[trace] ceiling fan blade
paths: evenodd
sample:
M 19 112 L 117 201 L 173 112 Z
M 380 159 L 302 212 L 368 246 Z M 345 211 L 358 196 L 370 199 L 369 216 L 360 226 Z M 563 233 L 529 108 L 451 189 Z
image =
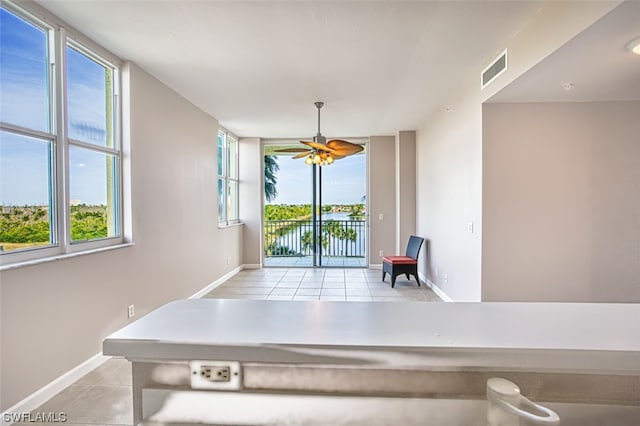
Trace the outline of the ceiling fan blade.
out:
M 309 152 L 310 150 L 306 148 L 299 147 L 297 148 L 285 148 L 274 150 L 274 152 L 290 153 Z
M 297 159 L 301 158 L 306 157 L 313 151 L 311 150 L 305 150 L 305 152 L 302 152 L 298 154 L 293 156 L 292 159 Z
M 332 154 L 334 154 L 334 150 L 329 147 L 328 146 L 321 143 L 314 142 L 308 141 L 300 141 L 300 142 L 317 150 L 322 151 L 328 152 Z
M 327 142 L 327 146 L 333 150 L 336 154 L 344 156 L 352 155 L 359 152 L 363 151 L 363 146 L 356 144 L 351 143 L 343 140 L 332 140 Z

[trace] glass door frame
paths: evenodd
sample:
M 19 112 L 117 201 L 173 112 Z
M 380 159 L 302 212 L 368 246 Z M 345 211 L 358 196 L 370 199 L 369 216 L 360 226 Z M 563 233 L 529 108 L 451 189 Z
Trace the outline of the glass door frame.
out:
M 322 213 L 322 166 L 312 164 L 309 168 L 312 174 L 312 189 L 311 212 L 312 242 L 311 253 L 312 263 L 310 266 L 282 265 L 272 265 L 266 267 L 276 267 L 299 268 L 309 267 L 314 268 L 368 268 L 370 256 L 369 251 L 370 218 L 369 209 L 369 153 L 367 148 L 369 147 L 369 138 L 356 138 L 357 142 L 365 147 L 365 152 L 358 155 L 365 155 L 365 202 L 363 203 L 365 207 L 364 224 L 363 228 L 365 233 L 364 237 L 365 241 L 364 246 L 364 265 L 359 266 L 335 265 L 336 266 L 323 265 L 322 258 Z M 265 151 L 265 147 L 269 145 L 285 145 L 298 146 L 300 139 L 279 139 L 277 140 L 263 140 L 261 144 L 260 154 L 264 162 Z M 261 242 L 261 259 L 262 265 L 265 265 L 265 258 L 267 257 L 264 246 L 265 230 L 265 209 L 266 201 L 262 193 L 262 202 L 263 206 L 261 218 L 261 230 L 260 234 Z M 264 172 L 261 180 L 263 188 L 264 186 Z

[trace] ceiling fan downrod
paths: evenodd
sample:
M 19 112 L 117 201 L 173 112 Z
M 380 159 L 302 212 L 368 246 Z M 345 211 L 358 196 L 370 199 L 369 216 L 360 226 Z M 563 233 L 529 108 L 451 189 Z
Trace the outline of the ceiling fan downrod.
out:
M 324 102 L 319 101 L 315 101 L 315 105 L 318 111 L 318 124 L 317 135 L 313 138 L 315 142 L 325 144 L 326 142 L 326 138 L 322 136 L 320 129 L 320 111 L 323 106 L 324 106 Z

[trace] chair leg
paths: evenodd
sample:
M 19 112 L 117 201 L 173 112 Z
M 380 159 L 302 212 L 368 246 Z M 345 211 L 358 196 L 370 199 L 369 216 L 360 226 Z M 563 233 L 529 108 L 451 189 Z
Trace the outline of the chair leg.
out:
M 395 277 L 392 273 L 391 280 L 391 288 L 394 288 L 396 279 L 396 275 Z
M 386 273 L 383 269 L 382 276 L 382 280 L 384 283 L 385 275 L 386 277 Z
M 420 287 L 420 283 L 419 281 L 417 267 L 416 268 L 413 272 L 413 274 L 419 287 Z

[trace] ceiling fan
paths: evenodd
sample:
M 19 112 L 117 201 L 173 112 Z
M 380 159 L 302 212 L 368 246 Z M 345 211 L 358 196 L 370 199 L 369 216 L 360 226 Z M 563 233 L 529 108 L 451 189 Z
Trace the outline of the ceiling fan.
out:
M 318 111 L 318 130 L 317 135 L 313 137 L 313 141 L 299 141 L 310 148 L 285 148 L 275 152 L 298 153 L 292 157 L 294 159 L 305 158 L 305 163 L 309 165 L 315 164 L 320 166 L 332 164 L 336 160 L 361 152 L 364 148 L 360 145 L 337 139 L 326 141 L 325 137 L 321 135 L 320 128 L 320 110 L 325 103 L 319 101 L 314 103 Z

